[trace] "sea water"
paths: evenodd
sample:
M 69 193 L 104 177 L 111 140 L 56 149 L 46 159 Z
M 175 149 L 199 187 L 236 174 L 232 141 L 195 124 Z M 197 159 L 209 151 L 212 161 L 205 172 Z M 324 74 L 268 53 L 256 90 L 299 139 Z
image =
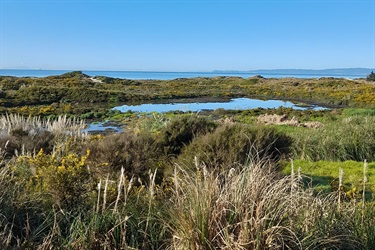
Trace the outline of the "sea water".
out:
M 355 70 L 343 70 L 339 71 L 335 70 L 315 71 L 291 70 L 264 70 L 244 72 L 221 71 L 205 72 L 162 72 L 140 71 L 89 71 L 83 70 L 82 72 L 90 76 L 104 76 L 116 78 L 139 80 L 139 79 L 168 80 L 179 78 L 211 77 L 221 76 L 249 78 L 256 75 L 260 75 L 266 78 L 282 78 L 286 77 L 301 78 L 315 78 L 328 77 L 347 78 L 351 79 L 358 78 L 362 78 L 367 77 L 363 70 L 353 71 Z M 74 70 L 42 70 L 8 69 L 0 69 L 0 76 L 31 77 L 44 77 L 58 75 L 73 71 Z

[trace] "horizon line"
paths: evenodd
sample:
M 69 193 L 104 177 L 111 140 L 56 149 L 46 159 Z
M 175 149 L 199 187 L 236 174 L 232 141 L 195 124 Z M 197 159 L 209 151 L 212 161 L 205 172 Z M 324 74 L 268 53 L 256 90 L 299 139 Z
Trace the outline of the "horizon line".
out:
M 107 69 L 54 69 L 32 68 L 0 68 L 0 70 L 22 70 L 43 71 L 99 71 L 122 72 L 149 72 L 158 73 L 158 72 L 162 73 L 166 72 L 171 73 L 190 73 L 194 72 L 199 73 L 225 72 L 238 72 L 236 73 L 244 72 L 267 71 L 293 70 L 299 70 L 314 71 L 337 70 L 375 70 L 375 68 L 359 67 L 345 67 L 341 68 L 323 68 L 319 69 L 299 68 L 284 68 L 262 69 L 256 69 L 240 70 L 232 69 L 224 70 L 226 69 L 204 70 L 198 70 L 180 71 L 158 70 L 129 70 Z

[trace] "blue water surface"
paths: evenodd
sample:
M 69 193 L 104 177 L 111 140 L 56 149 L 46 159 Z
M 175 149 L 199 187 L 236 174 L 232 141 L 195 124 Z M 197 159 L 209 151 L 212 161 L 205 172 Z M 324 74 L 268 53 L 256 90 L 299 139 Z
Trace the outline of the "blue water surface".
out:
M 124 105 L 112 108 L 114 110 L 118 110 L 122 112 L 132 111 L 135 112 L 158 112 L 160 113 L 173 111 L 177 111 L 188 112 L 186 111 L 196 112 L 204 110 L 213 110 L 221 108 L 227 110 L 244 110 L 249 109 L 262 108 L 266 109 L 283 107 L 288 108 L 292 108 L 298 110 L 312 109 L 316 110 L 320 110 L 325 109 L 324 107 L 314 106 L 300 106 L 288 101 L 276 100 L 262 100 L 247 98 L 234 98 L 229 101 L 221 102 L 206 102 L 184 103 L 177 103 L 155 104 L 151 103 L 138 105 Z
M 104 76 L 116 78 L 137 80 L 142 79 L 165 80 L 169 80 L 179 78 L 211 77 L 220 76 L 238 77 L 247 78 L 257 75 L 261 75 L 267 78 L 281 78 L 285 77 L 302 78 L 313 78 L 328 77 L 347 78 L 351 79 L 365 77 L 367 76 L 361 72 L 353 73 L 355 71 L 327 71 L 321 72 L 290 70 L 258 71 L 244 72 L 227 72 L 223 71 L 203 72 L 158 72 L 136 71 L 89 71 L 83 70 L 83 73 L 93 77 L 96 76 Z M 73 71 L 74 70 L 40 70 L 0 69 L 0 76 L 30 77 L 44 77 L 58 75 Z

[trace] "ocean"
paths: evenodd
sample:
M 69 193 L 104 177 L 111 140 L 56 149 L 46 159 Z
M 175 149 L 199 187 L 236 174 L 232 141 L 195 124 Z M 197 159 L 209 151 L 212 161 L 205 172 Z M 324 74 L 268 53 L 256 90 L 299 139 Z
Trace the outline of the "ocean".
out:
M 257 75 L 260 75 L 266 78 L 283 78 L 287 77 L 300 78 L 319 78 L 324 77 L 347 78 L 351 79 L 360 78 L 365 78 L 371 71 L 371 69 L 361 69 L 343 69 L 321 70 L 293 70 L 289 69 L 283 70 L 269 70 L 247 71 L 242 72 L 240 71 L 223 71 L 201 72 L 161 72 L 139 71 L 100 71 L 82 70 L 82 72 L 90 76 L 105 76 L 109 77 L 135 80 L 140 79 L 169 80 L 179 78 L 209 77 L 224 76 L 229 76 L 247 78 Z M 31 77 L 44 77 L 63 74 L 74 70 L 36 70 L 14 69 L 0 69 L 0 76 Z

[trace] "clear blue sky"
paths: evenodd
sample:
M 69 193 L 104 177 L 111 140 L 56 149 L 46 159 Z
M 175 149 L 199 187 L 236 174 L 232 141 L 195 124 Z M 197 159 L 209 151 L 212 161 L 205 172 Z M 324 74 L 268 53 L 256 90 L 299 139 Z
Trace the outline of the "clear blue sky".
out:
M 272 69 L 286 68 L 315 69 L 357 67 L 375 68 L 375 0 L 292 0 L 288 1 L 274 0 L 142 0 L 0 0 L 0 68 L 22 68 L 104 70 L 190 71 Z

